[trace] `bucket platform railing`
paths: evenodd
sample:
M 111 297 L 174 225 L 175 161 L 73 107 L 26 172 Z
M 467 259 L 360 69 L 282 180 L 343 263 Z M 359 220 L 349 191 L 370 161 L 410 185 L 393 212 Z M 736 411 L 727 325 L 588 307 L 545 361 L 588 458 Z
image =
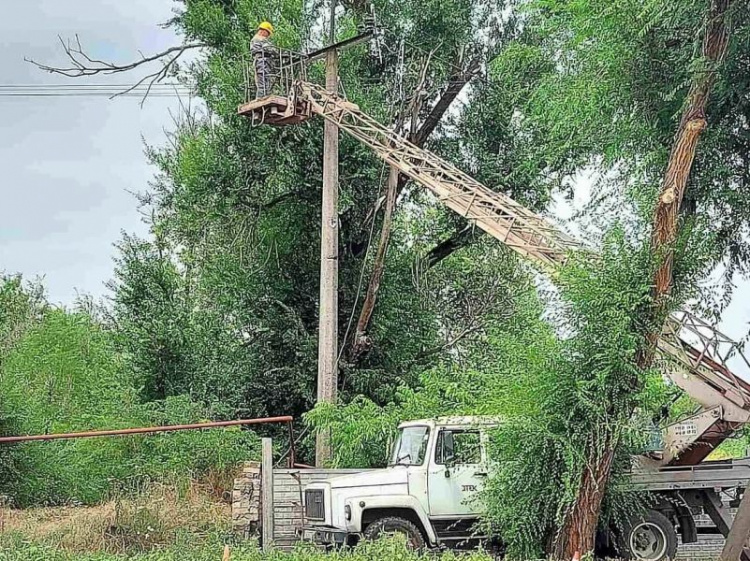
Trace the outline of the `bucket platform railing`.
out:
M 270 75 L 271 94 L 260 98 L 256 96 L 257 84 L 255 73 L 255 59 L 246 65 L 245 76 L 246 80 L 245 95 L 245 103 L 239 107 L 238 113 L 249 118 L 253 126 L 258 126 L 263 124 L 279 126 L 298 124 L 310 117 L 309 104 L 295 95 L 295 84 L 307 81 L 307 70 L 311 59 L 306 55 L 283 49 L 277 49 L 271 54 L 265 55 L 271 57 L 270 64 L 272 71 Z

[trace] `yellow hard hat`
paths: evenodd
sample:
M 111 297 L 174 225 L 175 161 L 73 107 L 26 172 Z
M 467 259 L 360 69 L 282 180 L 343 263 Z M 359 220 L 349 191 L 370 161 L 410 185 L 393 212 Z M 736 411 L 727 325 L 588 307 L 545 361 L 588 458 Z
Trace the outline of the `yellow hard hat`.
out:
M 267 21 L 263 21 L 263 22 L 259 24 L 258 29 L 261 30 L 259 29 L 265 30 L 269 32 L 269 34 L 273 34 L 274 32 L 274 27 L 271 23 Z

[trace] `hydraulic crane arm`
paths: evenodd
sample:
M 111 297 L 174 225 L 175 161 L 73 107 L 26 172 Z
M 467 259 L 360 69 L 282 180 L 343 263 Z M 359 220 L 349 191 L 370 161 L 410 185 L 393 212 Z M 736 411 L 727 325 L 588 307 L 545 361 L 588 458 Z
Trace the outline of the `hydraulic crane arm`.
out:
M 583 245 L 558 229 L 555 225 L 503 194 L 493 191 L 453 165 L 427 150 L 418 147 L 362 112 L 357 106 L 318 86 L 298 80 L 293 86 L 287 98 L 273 97 L 249 103 L 239 108 L 238 113 L 258 118 L 270 124 L 287 124 L 300 122 L 313 113 L 333 122 L 342 130 L 369 147 L 383 160 L 435 195 L 442 203 L 506 245 L 539 268 L 551 273 L 564 264 L 570 252 L 585 250 Z M 750 365 L 734 342 L 689 312 L 681 312 L 668 319 L 657 347 L 659 355 L 666 360 L 666 375 L 705 409 L 703 413 L 669 427 L 666 432 L 666 446 L 662 457 L 657 460 L 658 464 L 699 463 L 717 445 L 743 424 L 750 422 L 750 386 L 730 371 L 725 362 L 733 356 L 740 356 Z M 698 346 L 685 340 L 686 336 L 697 342 Z
M 565 261 L 568 251 L 584 249 L 579 243 L 565 234 L 552 224 L 505 195 L 493 191 L 453 165 L 427 150 L 420 148 L 382 125 L 364 113 L 355 105 L 343 100 L 319 87 L 308 83 L 301 83 L 299 96 L 311 104 L 309 109 L 325 118 L 334 121 L 341 129 L 368 146 L 383 160 L 437 196 L 442 203 L 539 266 L 547 270 L 554 270 Z

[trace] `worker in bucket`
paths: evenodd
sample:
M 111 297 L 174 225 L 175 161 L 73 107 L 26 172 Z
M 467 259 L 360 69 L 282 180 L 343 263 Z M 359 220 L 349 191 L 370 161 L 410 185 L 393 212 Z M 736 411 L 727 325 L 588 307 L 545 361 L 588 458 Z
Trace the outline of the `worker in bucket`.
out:
M 270 39 L 275 29 L 271 23 L 264 21 L 259 25 L 256 33 L 251 42 L 251 52 L 253 56 L 254 62 L 256 89 L 256 99 L 262 98 L 270 95 L 275 68 L 275 62 L 278 52 Z

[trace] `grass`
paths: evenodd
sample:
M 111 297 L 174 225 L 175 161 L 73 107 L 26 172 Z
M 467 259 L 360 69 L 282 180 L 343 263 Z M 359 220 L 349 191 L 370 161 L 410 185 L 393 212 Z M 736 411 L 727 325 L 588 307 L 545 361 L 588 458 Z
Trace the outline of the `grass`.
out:
M 33 548 L 77 555 L 89 553 L 141 553 L 173 546 L 200 543 L 211 537 L 228 534 L 230 525 L 230 506 L 214 498 L 210 489 L 195 484 L 183 489 L 165 486 L 153 486 L 139 496 L 116 498 L 101 505 L 86 507 L 51 507 L 20 510 L 0 508 L 0 546 L 4 553 L 18 549 L 25 549 L 29 559 L 37 559 L 31 553 Z M 0 559 L 21 559 L 13 556 Z
M 273 551 L 263 554 L 253 541 L 241 542 L 230 533 L 230 505 L 218 499 L 216 486 L 208 482 L 203 485 L 193 484 L 183 489 L 160 485 L 151 487 L 138 496 L 121 497 L 96 506 L 28 508 L 23 510 L 0 508 L 0 561 L 224 561 L 224 547 L 230 545 L 230 561 L 453 561 L 490 561 L 490 557 L 480 553 L 456 555 L 451 553 L 422 555 L 408 551 L 403 541 L 396 538 L 375 543 L 366 542 L 351 550 L 326 553 L 308 544 L 301 544 L 292 552 Z
M 230 561 L 421 561 L 456 561 L 460 556 L 461 561 L 490 561 L 490 557 L 481 553 L 461 554 L 445 553 L 439 556 L 432 554 L 417 554 L 408 551 L 402 541 L 395 539 L 373 543 L 365 543 L 352 550 L 327 553 L 308 546 L 301 546 L 291 553 L 277 552 L 263 553 L 253 544 L 241 544 L 230 548 Z M 7 547 L 0 546 L 0 561 L 222 561 L 224 545 L 218 537 L 214 537 L 199 546 L 174 546 L 146 553 L 120 554 L 93 553 L 85 554 L 76 554 L 38 544 L 18 542 Z

